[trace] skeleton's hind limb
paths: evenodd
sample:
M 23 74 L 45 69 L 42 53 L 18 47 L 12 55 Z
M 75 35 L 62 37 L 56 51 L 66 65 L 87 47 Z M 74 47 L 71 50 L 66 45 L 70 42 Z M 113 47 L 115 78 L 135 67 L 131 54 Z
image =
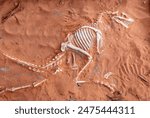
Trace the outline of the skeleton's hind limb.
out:
M 76 78 L 76 83 L 83 83 L 87 81 L 78 81 L 78 79 L 81 74 L 87 67 L 91 62 L 92 60 L 92 56 L 87 52 L 71 44 L 68 44 L 67 47 L 71 49 L 79 52 L 87 56 L 88 57 L 88 61 L 82 69 L 81 69 Z

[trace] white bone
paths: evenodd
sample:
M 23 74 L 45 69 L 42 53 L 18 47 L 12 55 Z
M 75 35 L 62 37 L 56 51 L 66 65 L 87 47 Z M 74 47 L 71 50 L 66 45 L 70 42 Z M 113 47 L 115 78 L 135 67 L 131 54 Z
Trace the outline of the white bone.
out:
M 117 14 L 111 18 L 113 19 L 118 23 L 122 25 L 127 28 L 129 28 L 127 27 L 135 21 L 126 14 L 127 13 L 122 12 L 121 15 L 123 16 L 120 16 Z
M 114 73 L 111 72 L 109 72 L 105 74 L 104 77 L 106 79 L 107 79 Z
M 36 87 L 40 85 L 46 81 L 48 80 L 46 79 L 43 80 L 39 82 L 35 82 L 33 83 L 33 87 Z
M 6 91 L 9 91 L 14 92 L 14 91 L 22 89 L 31 87 L 31 85 L 24 85 L 26 86 L 14 87 L 10 88 L 6 88 Z
M 57 72 L 62 72 L 62 69 L 58 67 L 54 73 L 55 74 L 59 73 Z
M 77 85 L 78 84 L 86 83 L 86 81 L 76 81 Z
M 112 94 L 115 90 L 112 86 L 112 85 L 107 82 L 105 82 L 101 81 L 101 85 L 103 85 L 112 91 Z M 113 86 L 114 86 L 114 85 L 113 84 Z
M 72 69 L 77 70 L 78 68 L 78 66 L 76 62 L 75 55 L 73 52 L 72 57 L 73 60 L 71 61 L 73 61 L 72 64 L 73 62 Z

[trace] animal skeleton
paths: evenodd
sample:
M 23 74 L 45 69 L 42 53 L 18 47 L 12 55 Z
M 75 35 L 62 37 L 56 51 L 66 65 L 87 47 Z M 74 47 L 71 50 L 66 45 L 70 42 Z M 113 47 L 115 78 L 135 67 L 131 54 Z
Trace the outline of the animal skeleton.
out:
M 67 49 L 71 49 L 75 51 L 79 52 L 87 56 L 88 57 L 88 61 L 85 65 L 79 72 L 76 77 L 76 83 L 83 83 L 86 81 L 78 81 L 78 79 L 81 74 L 87 67 L 91 62 L 92 61 L 92 57 L 89 52 L 93 45 L 94 39 L 96 39 L 97 43 L 97 52 L 100 54 L 99 48 L 102 47 L 103 39 L 102 40 L 102 35 L 101 31 L 97 28 L 97 24 L 102 22 L 101 21 L 102 15 L 106 14 L 110 15 L 110 17 L 117 22 L 128 28 L 128 25 L 132 23 L 134 20 L 128 17 L 127 14 L 123 13 L 122 12 L 122 16 L 118 16 L 118 12 L 110 12 L 106 11 L 106 12 L 101 13 L 96 23 L 94 23 L 88 26 L 83 26 L 75 31 L 74 33 L 68 34 L 67 39 L 68 39 L 67 41 L 62 43 L 61 46 L 61 50 L 62 52 L 56 55 L 52 60 L 53 61 L 48 61 L 47 63 L 42 65 L 38 65 L 21 60 L 22 59 L 15 58 L 1 51 L 2 54 L 12 60 L 22 65 L 27 67 L 31 70 L 35 72 L 43 73 L 44 71 L 49 69 L 49 68 L 59 64 L 60 59 L 64 56 L 65 53 L 64 53 Z M 53 74 L 55 74 L 60 71 L 61 71 L 61 69 L 57 69 L 55 73 Z M 73 62 L 76 69 L 75 58 L 73 55 L 74 61 L 75 62 Z M 37 84 L 39 85 L 38 82 Z
M 95 37 L 96 38 L 97 44 L 97 52 L 100 53 L 99 49 L 102 45 L 102 34 L 100 30 L 92 26 L 82 26 L 82 27 L 78 29 L 78 30 L 73 33 L 68 35 L 67 38 L 68 39 L 67 42 L 62 43 L 61 46 L 61 51 L 63 52 L 67 50 L 67 49 L 71 49 L 75 51 L 79 52 L 87 56 L 88 57 L 88 61 L 82 69 L 81 69 L 76 78 L 76 83 L 82 83 L 85 81 L 78 81 L 78 78 L 81 74 L 91 62 L 92 61 L 92 57 L 88 52 L 92 47 L 92 45 L 94 41 Z

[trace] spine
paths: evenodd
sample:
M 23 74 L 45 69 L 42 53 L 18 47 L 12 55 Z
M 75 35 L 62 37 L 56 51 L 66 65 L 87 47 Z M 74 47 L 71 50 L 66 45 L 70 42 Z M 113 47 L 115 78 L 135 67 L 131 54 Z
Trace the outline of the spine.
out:
M 60 59 L 64 56 L 64 53 L 60 53 L 55 56 L 52 60 L 53 61 L 49 61 L 44 64 L 40 65 L 35 64 L 22 60 L 15 57 L 13 57 L 1 51 L 2 54 L 9 59 L 25 67 L 28 67 L 28 69 L 34 71 L 35 72 L 42 73 L 49 69 L 50 68 L 51 68 L 59 64 Z

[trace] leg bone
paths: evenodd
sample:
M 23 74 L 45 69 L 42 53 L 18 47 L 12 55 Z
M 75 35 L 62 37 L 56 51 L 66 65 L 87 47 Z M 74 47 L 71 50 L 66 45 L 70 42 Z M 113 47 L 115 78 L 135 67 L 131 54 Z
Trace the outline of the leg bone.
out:
M 78 66 L 76 62 L 75 55 L 73 52 L 72 57 L 73 58 L 72 63 L 73 63 L 72 68 L 73 70 L 77 70 L 78 68 Z
M 91 55 L 87 52 L 71 44 L 68 44 L 67 47 L 75 51 L 76 51 L 80 52 L 88 57 L 88 61 L 85 66 L 81 69 L 76 78 L 76 83 L 83 83 L 86 81 L 78 81 L 79 76 L 81 75 L 83 71 L 87 68 L 87 66 L 91 63 L 92 59 Z

